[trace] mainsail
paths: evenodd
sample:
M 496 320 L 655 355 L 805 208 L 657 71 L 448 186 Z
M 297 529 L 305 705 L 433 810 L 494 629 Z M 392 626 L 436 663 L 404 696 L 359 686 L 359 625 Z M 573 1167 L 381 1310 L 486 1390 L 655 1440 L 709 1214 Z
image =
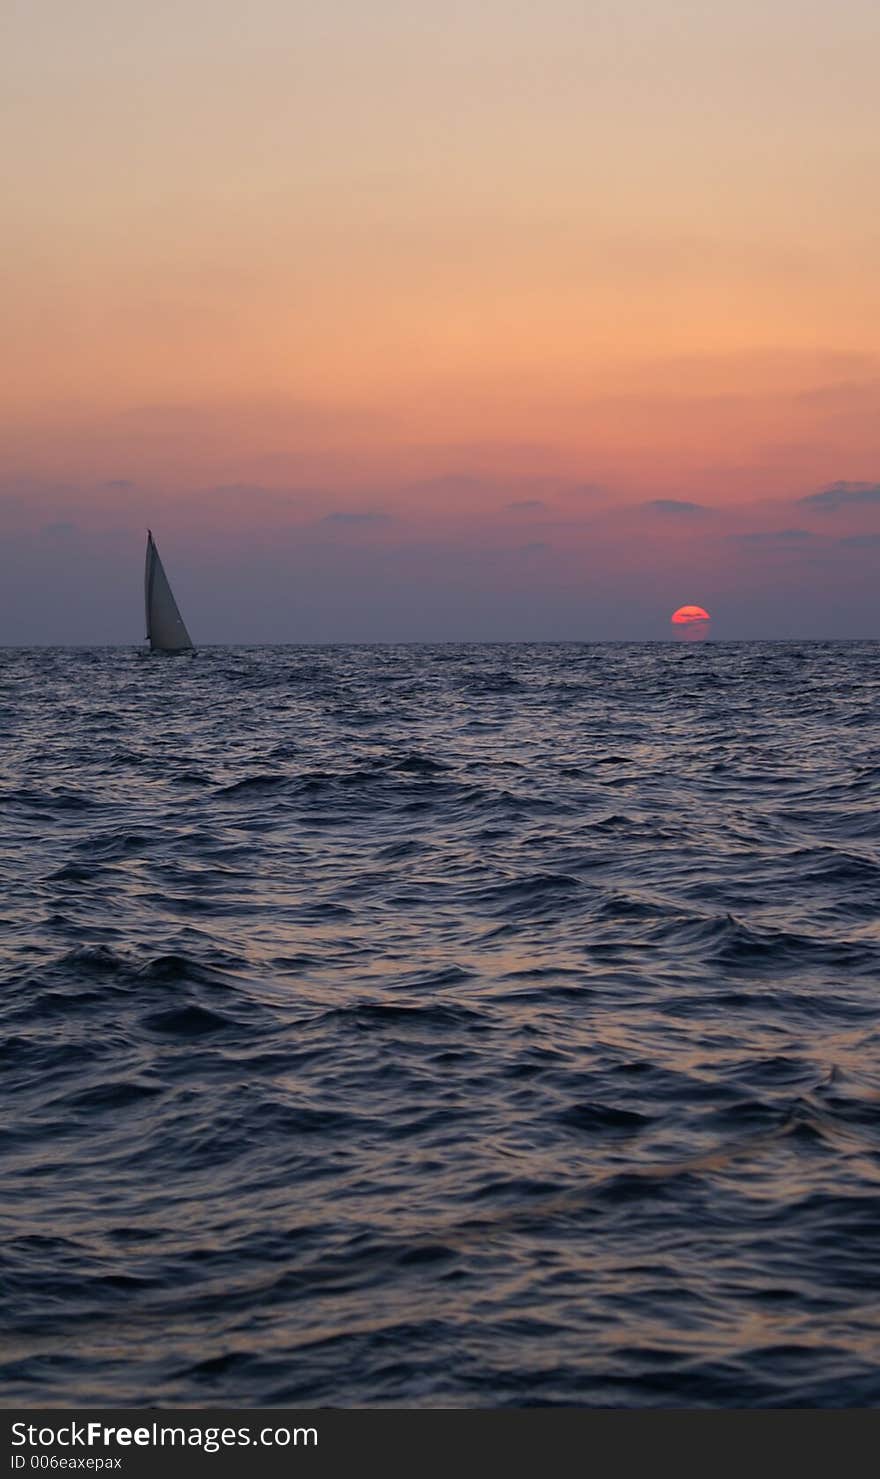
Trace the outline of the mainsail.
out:
M 191 650 L 193 645 L 179 611 L 151 533 L 148 531 L 145 572 L 145 597 L 147 638 L 152 650 L 172 652 Z

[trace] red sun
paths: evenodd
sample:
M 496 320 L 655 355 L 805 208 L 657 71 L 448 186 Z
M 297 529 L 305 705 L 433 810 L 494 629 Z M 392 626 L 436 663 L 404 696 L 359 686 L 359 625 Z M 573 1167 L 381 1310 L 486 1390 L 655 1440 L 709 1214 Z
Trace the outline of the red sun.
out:
M 678 635 L 687 640 L 702 640 L 708 636 L 711 617 L 703 607 L 696 605 L 685 605 L 680 607 L 672 614 L 671 622 L 678 630 Z

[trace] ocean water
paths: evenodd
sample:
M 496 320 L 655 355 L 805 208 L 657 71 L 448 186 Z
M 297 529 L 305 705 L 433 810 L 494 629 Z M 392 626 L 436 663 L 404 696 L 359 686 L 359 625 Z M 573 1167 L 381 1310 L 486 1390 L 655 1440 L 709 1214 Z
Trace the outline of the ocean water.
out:
M 705 644 L 207 648 L 191 658 L 152 658 L 131 650 L 0 650 L 0 1092 L 2 1140 L 0 1402 L 36 1404 L 763 1406 L 878 1406 L 880 1390 L 880 644 Z

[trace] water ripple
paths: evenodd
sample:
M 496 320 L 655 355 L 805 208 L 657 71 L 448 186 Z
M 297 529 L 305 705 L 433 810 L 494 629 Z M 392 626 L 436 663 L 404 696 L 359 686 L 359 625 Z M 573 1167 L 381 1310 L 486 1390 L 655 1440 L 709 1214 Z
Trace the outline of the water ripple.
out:
M 208 649 L 187 660 L 150 659 L 132 651 L 0 650 L 0 1061 L 3 1065 L 2 1388 L 7 1403 L 721 1406 L 875 1406 L 880 1400 L 880 1029 L 878 1025 L 880 837 L 880 645 L 789 643 Z

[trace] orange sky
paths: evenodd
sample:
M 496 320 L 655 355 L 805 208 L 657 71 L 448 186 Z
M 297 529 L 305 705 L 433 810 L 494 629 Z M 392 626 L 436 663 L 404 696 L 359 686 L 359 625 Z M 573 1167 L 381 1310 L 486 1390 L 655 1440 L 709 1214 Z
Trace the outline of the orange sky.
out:
M 607 539 L 626 511 L 663 498 L 722 508 L 743 535 L 793 523 L 781 507 L 838 482 L 872 485 L 880 479 L 880 209 L 876 72 L 880 27 L 874 0 L 829 7 L 810 0 L 747 1 L 723 10 L 690 0 L 404 5 L 403 0 L 292 6 L 284 0 L 179 0 L 144 8 L 119 0 L 13 2 L 1 54 L 5 346 L 0 373 L 0 519 L 104 520 L 119 513 L 120 482 L 144 495 L 120 517 L 126 525 L 156 506 L 175 535 L 201 514 L 249 532 L 255 506 L 215 493 L 236 484 L 259 487 L 284 527 L 357 509 L 420 524 L 419 538 L 454 537 L 461 518 L 489 520 L 502 547 L 523 521 L 508 505 L 543 499 L 558 524 L 579 486 L 601 487 Z M 860 504 L 839 536 L 867 533 Z

